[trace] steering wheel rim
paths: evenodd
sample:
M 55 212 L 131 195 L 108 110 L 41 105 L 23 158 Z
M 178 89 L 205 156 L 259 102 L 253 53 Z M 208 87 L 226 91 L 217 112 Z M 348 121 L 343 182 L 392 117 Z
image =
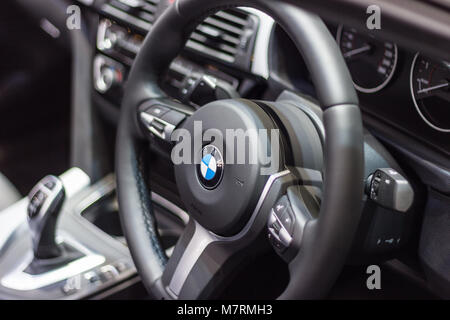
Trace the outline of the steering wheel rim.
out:
M 161 278 L 168 260 L 160 245 L 150 199 L 150 192 L 145 182 L 145 160 L 142 155 L 146 148 L 139 127 L 137 108 L 141 103 L 150 99 L 167 99 L 159 85 L 161 77 L 172 61 L 182 50 L 191 32 L 200 21 L 216 11 L 239 6 L 253 7 L 270 15 L 283 27 L 299 49 L 311 74 L 322 109 L 326 137 L 325 150 L 325 173 L 323 199 L 319 218 L 309 221 L 303 233 L 301 249 L 289 264 L 291 279 L 280 299 L 323 297 L 327 293 L 343 266 L 359 221 L 363 188 L 363 131 L 357 96 L 345 63 L 333 38 L 320 18 L 289 4 L 264 0 L 222 0 L 205 2 L 201 0 L 178 0 L 164 12 L 148 34 L 130 72 L 122 106 L 116 144 L 116 170 L 119 205 L 122 225 L 136 266 L 147 289 L 158 298 L 174 298 L 167 291 Z

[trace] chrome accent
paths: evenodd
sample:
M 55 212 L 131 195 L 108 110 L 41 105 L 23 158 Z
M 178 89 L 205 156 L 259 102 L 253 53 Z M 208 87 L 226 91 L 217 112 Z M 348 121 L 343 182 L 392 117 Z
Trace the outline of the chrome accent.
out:
M 83 3 L 85 5 L 89 6 L 93 5 L 93 4 L 95 0 L 76 0 L 79 2 Z
M 199 164 L 196 165 L 196 170 L 199 182 L 206 189 L 211 190 L 217 187 L 220 183 L 223 177 L 224 171 L 224 159 L 220 150 L 212 144 L 204 146 L 200 152 L 200 159 L 202 159 Z M 202 165 L 206 165 L 203 163 L 203 159 L 208 153 L 213 158 L 216 163 L 216 167 L 214 172 L 214 176 L 208 181 L 205 176 L 207 172 L 202 173 Z M 210 169 L 208 164 L 206 169 Z
M 241 9 L 255 15 L 259 18 L 259 23 L 253 51 L 253 60 L 251 68 L 251 72 L 264 78 L 265 79 L 269 79 L 269 51 L 270 39 L 273 29 L 275 25 L 273 18 L 263 12 L 252 8 L 244 7 L 239 9 Z
M 114 76 L 113 71 L 110 69 L 105 69 L 106 73 L 102 73 L 102 67 L 106 65 L 105 60 L 102 56 L 96 56 L 93 63 L 94 83 L 95 89 L 101 93 L 104 93 L 109 90 L 112 84 Z
M 153 134 L 161 139 L 170 141 L 171 135 L 173 132 L 175 128 L 175 126 L 161 119 L 151 115 L 145 112 L 141 112 L 140 114 L 140 118 L 145 127 Z M 164 125 L 164 131 L 160 132 L 153 126 L 152 125 L 153 122 L 158 122 L 163 125 Z
M 20 291 L 29 291 L 39 289 L 56 283 L 65 280 L 101 265 L 106 261 L 105 257 L 94 253 L 67 235 L 58 237 L 59 242 L 65 242 L 86 255 L 83 257 L 73 261 L 57 269 L 44 273 L 35 275 L 29 274 L 24 271 L 29 265 L 33 259 L 33 254 L 30 252 L 24 257 L 20 265 L 1 279 L 1 285 L 7 288 Z
M 85 198 L 76 206 L 75 212 L 80 215 L 87 209 L 94 204 L 106 196 L 110 195 L 114 191 L 116 187 L 114 174 L 109 174 L 104 178 L 93 186 L 95 189 Z M 175 204 L 158 194 L 152 191 L 151 194 L 151 200 L 157 204 L 163 207 L 176 216 L 182 220 L 185 225 L 189 222 L 189 215 L 182 209 Z
M 258 213 L 262 206 L 264 201 L 268 194 L 271 187 L 275 180 L 286 175 L 290 174 L 290 170 L 285 170 L 271 175 L 265 185 L 254 211 L 253 211 L 252 215 L 247 223 L 241 231 L 235 235 L 228 237 L 223 237 L 219 235 L 213 234 L 218 240 L 225 241 L 233 241 L 241 239 L 249 230 L 252 225 L 256 219 Z
M 202 253 L 209 244 L 219 241 L 234 241 L 240 239 L 245 236 L 253 224 L 273 183 L 277 179 L 290 173 L 289 169 L 271 175 L 267 181 L 255 208 L 248 222 L 240 232 L 233 236 L 225 237 L 217 235 L 205 229 L 195 221 L 195 229 L 194 234 L 187 246 L 175 270 L 168 286 L 167 285 L 167 290 L 174 298 L 178 297 L 185 282 L 189 274 Z
M 104 178 L 96 184 L 94 185 L 95 189 L 90 193 L 88 197 L 84 198 L 76 208 L 76 212 L 80 214 L 88 208 L 106 196 L 112 193 L 115 189 L 115 178 L 114 174 L 109 174 Z M 151 192 L 151 197 L 152 201 L 167 209 L 169 211 L 178 217 L 186 224 L 188 223 L 189 217 L 187 213 L 176 205 L 160 195 L 154 192 Z
M 106 50 L 104 49 L 109 49 L 113 46 L 113 42 L 111 38 L 106 38 L 106 33 L 107 29 L 111 26 L 111 22 L 107 19 L 104 19 L 100 21 L 97 32 L 97 48 L 101 51 Z
M 174 248 L 176 247 L 174 246 L 170 246 L 172 247 L 167 248 L 165 251 L 166 256 L 170 258 L 172 256 Z
M 64 173 L 59 177 L 61 180 L 65 189 L 66 198 L 68 199 L 70 198 L 86 187 L 90 185 L 91 181 L 89 176 L 85 172 L 79 168 L 73 167 Z
M 272 208 L 269 219 L 269 224 L 268 229 L 271 235 L 286 248 L 289 247 L 292 242 L 292 237 L 284 226 L 283 224 L 275 213 L 273 209 Z M 277 233 L 273 227 L 272 227 L 277 221 L 281 227 L 277 235 Z
M 81 215 L 81 213 L 94 204 L 106 196 L 110 194 L 114 191 L 115 187 L 115 178 L 113 174 L 109 174 L 91 188 L 95 189 L 91 191 L 88 196 L 83 199 L 75 208 L 75 212 Z
M 119 63 L 103 55 L 99 54 L 94 58 L 93 65 L 93 72 L 94 86 L 97 91 L 101 93 L 106 93 L 109 89 L 115 85 L 120 85 L 123 80 L 124 70 L 123 66 Z
M 208 75 L 204 75 L 203 74 L 202 79 L 207 85 L 213 89 L 215 89 L 217 86 L 217 79 L 215 77 Z
M 141 7 L 144 4 L 143 1 L 139 0 L 120 0 L 118 1 L 130 7 L 137 8 Z
M 171 202 L 160 195 L 154 192 L 151 192 L 151 197 L 152 201 L 165 208 L 170 212 L 172 213 L 181 219 L 185 225 L 188 223 L 189 219 L 189 215 L 183 210 L 176 205 Z
M 173 295 L 178 296 L 190 272 L 194 266 L 196 262 L 207 246 L 211 243 L 217 240 L 212 233 L 211 233 L 195 221 L 195 229 L 194 234 L 188 245 L 185 250 L 179 262 L 168 287 L 168 291 Z
M 122 20 L 126 21 L 140 28 L 149 31 L 152 25 L 151 24 L 144 21 L 124 12 L 115 8 L 112 6 L 106 3 L 101 8 L 102 11 L 115 17 L 117 17 Z

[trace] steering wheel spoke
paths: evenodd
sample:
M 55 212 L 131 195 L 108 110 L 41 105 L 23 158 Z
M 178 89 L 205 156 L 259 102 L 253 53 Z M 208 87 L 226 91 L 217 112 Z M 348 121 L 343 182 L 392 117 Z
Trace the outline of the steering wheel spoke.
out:
M 209 297 L 212 292 L 217 292 L 220 286 L 224 285 L 223 280 L 227 279 L 233 268 L 226 267 L 230 265 L 230 261 L 234 260 L 233 264 L 235 267 L 237 262 L 242 262 L 242 259 L 231 259 L 234 258 L 239 258 L 237 254 L 244 245 L 244 241 L 226 241 L 215 235 L 206 229 L 193 219 L 191 219 L 184 232 L 180 238 L 166 267 L 162 277 L 162 283 L 169 296 L 174 299 L 196 299 Z
M 251 260 L 249 254 L 256 255 L 267 248 L 268 241 L 260 241 L 266 234 L 266 227 L 269 214 L 277 199 L 285 192 L 287 188 L 295 183 L 296 178 L 286 169 L 270 176 L 264 188 L 248 222 L 237 234 L 230 236 L 221 236 L 213 233 L 191 218 L 183 234 L 180 238 L 167 264 L 162 277 L 162 284 L 168 296 L 174 299 L 196 299 L 214 296 L 218 294 L 232 275 L 244 267 Z
M 290 171 L 295 178 L 291 183 L 285 186 L 284 190 L 273 204 L 267 222 L 267 235 L 276 253 L 287 262 L 291 261 L 301 248 L 303 237 L 307 223 L 317 218 L 319 214 L 322 197 L 322 173 L 316 170 L 299 167 L 289 167 Z
M 293 167 L 289 169 L 298 177 L 300 186 L 301 185 L 308 186 L 314 186 L 320 188 L 322 188 L 323 182 L 323 176 L 322 172 L 318 170 L 300 167 Z

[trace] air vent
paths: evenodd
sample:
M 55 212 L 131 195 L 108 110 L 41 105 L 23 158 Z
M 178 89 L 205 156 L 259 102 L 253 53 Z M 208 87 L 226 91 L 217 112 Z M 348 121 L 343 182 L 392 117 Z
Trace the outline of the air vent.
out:
M 145 30 L 150 30 L 151 26 L 154 22 L 155 18 L 155 14 L 160 0 L 111 0 L 102 6 L 102 11 L 119 19 L 126 23 L 130 23 L 139 28 Z
M 246 68 L 250 67 L 251 52 L 256 33 L 258 22 L 258 18 L 254 15 L 240 9 L 230 9 L 228 10 L 220 11 L 204 20 L 196 29 L 192 34 L 186 45 L 190 49 L 200 52 L 205 55 L 213 57 L 220 60 Z M 122 23 L 139 29 L 144 33 L 150 30 L 160 12 L 158 7 L 160 0 L 110 0 L 101 7 L 102 12 L 112 17 Z
M 255 33 L 257 22 L 253 16 L 239 9 L 232 9 L 219 12 L 205 19 L 192 34 L 190 39 L 187 44 L 187 47 L 230 63 L 235 63 L 237 56 L 247 56 L 249 45 L 253 38 Z

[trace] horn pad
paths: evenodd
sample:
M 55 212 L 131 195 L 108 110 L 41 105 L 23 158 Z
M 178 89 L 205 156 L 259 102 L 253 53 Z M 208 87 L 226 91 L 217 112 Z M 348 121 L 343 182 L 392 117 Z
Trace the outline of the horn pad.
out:
M 275 129 L 275 125 L 268 115 L 256 104 L 248 100 L 238 99 L 236 100 L 221 100 L 210 103 L 201 108 L 185 121 L 181 130 L 174 132 L 174 136 L 178 141 L 172 152 L 172 159 L 178 155 L 183 155 L 186 163 L 175 164 L 175 176 L 180 195 L 189 214 L 199 223 L 207 229 L 219 235 L 230 236 L 240 231 L 248 220 L 253 211 L 270 174 L 278 171 L 280 163 L 280 151 L 276 150 L 276 157 L 271 157 L 277 163 L 263 166 L 261 160 L 270 158 L 270 147 L 271 129 Z M 267 139 L 255 138 L 250 139 L 249 134 L 259 133 L 261 129 L 267 130 Z M 180 132 L 187 136 L 180 139 Z M 189 148 L 190 152 L 183 148 Z

